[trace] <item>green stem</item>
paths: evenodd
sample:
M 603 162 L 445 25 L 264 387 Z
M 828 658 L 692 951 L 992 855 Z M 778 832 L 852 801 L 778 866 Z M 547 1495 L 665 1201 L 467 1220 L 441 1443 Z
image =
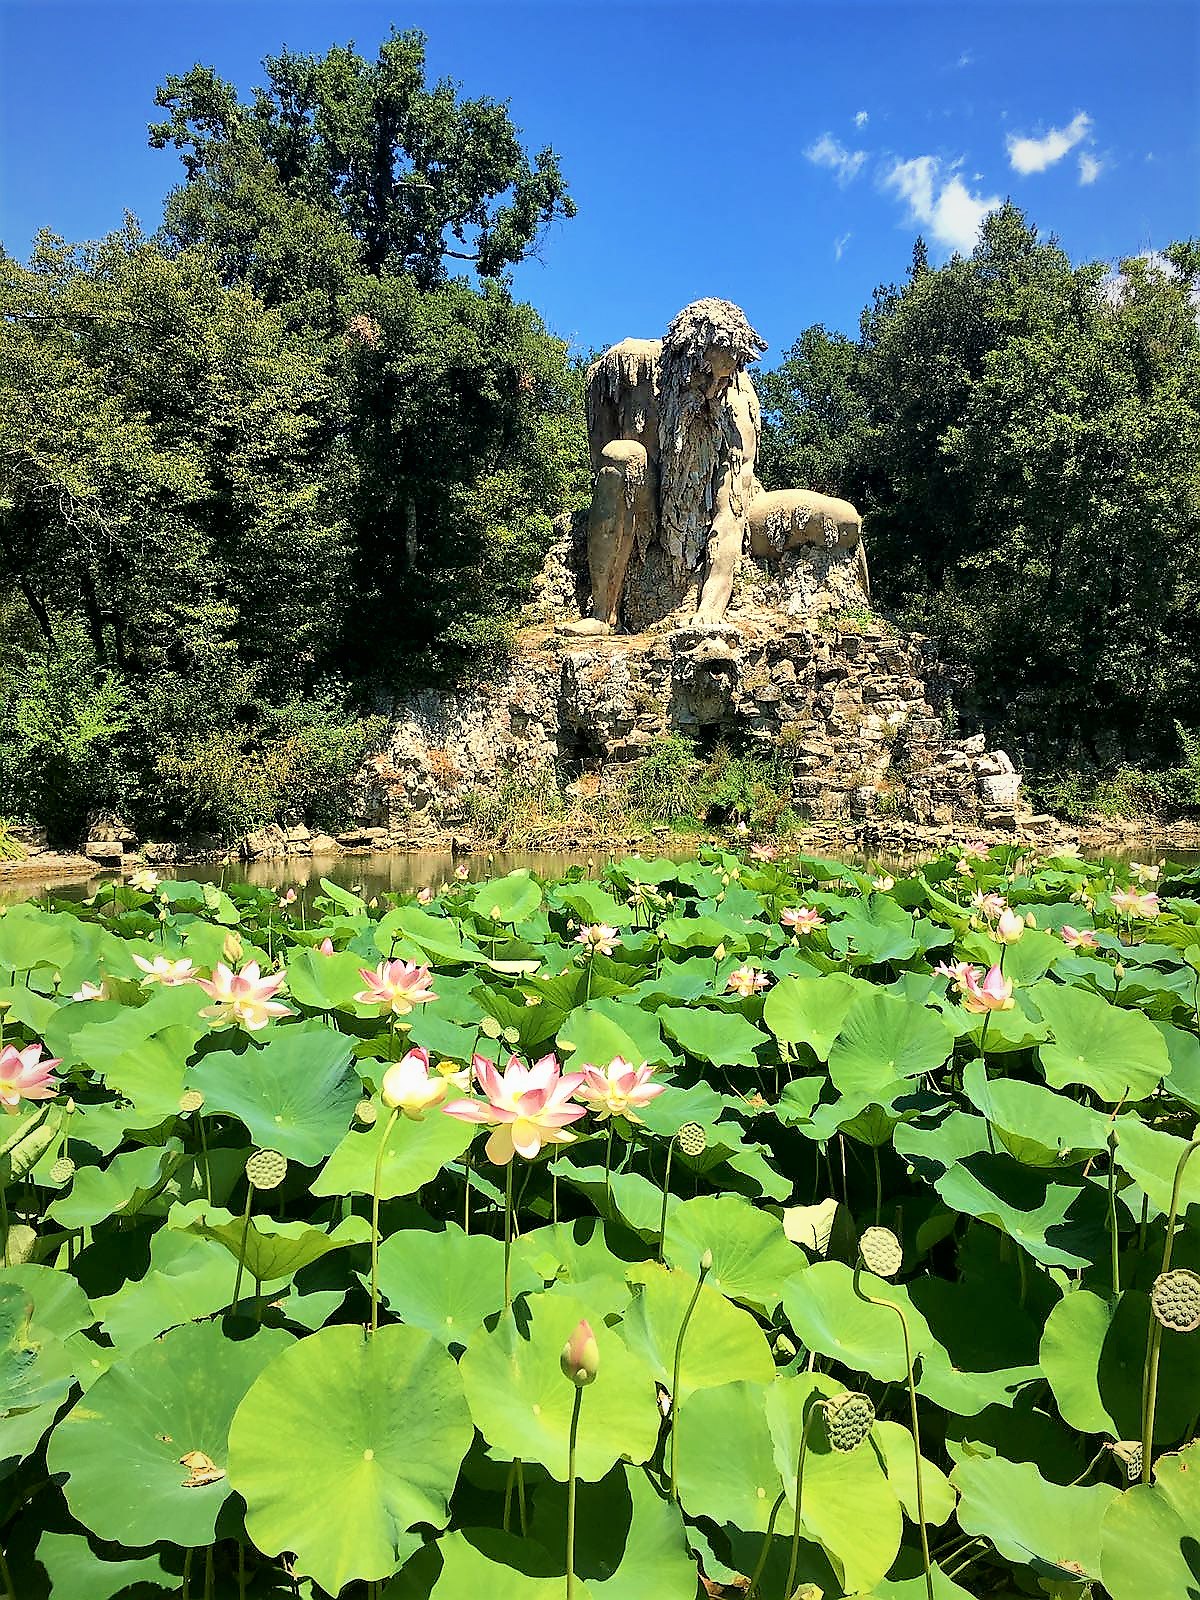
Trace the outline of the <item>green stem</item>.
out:
M 206 1198 L 209 1204 L 213 1203 L 210 1159 L 208 1149 L 202 1108 L 196 1115 L 200 1147 L 204 1167 L 205 1189 Z
M 1162 1326 L 1152 1314 L 1143 1373 L 1142 1458 L 1141 1482 L 1148 1485 L 1151 1481 L 1152 1451 L 1162 1333 Z M 1161 1273 L 1170 1271 L 1181 1188 L 1186 1167 L 1191 1157 L 1200 1146 L 1200 1137 L 1195 1137 L 1184 1149 L 1176 1165 L 1167 1219 Z
M 789 1600 L 794 1591 L 796 1570 L 798 1562 L 802 1516 L 802 1496 L 803 1476 L 807 1450 L 809 1429 L 820 1406 L 815 1404 L 805 1417 L 798 1454 L 795 1484 L 795 1500 L 793 1530 L 789 1566 L 784 1591 Z
M 606 1200 L 610 1208 L 612 1202 L 611 1179 L 611 1165 L 613 1134 L 613 1126 L 610 1118 L 606 1132 L 605 1161 L 605 1188 Z
M 372 1192 L 371 1278 L 370 1283 L 370 1330 L 373 1335 L 378 1328 L 378 1265 L 380 1234 L 379 1222 L 380 1204 L 380 1193 L 383 1161 L 390 1136 L 400 1113 L 398 1108 L 392 1111 L 383 1132 L 376 1158 Z
M 861 1260 L 855 1264 L 853 1283 L 854 1293 L 867 1303 L 891 1310 L 898 1316 L 902 1329 L 905 1357 L 906 1379 L 910 1403 L 910 1413 L 913 1438 L 916 1496 L 925 1580 L 928 1600 L 935 1600 L 929 1552 L 928 1535 L 924 1501 L 918 1410 L 908 1323 L 902 1307 L 892 1301 L 871 1296 L 861 1286 Z
M 513 1166 L 516 1158 L 513 1154 L 506 1166 L 504 1251 L 504 1307 L 507 1312 L 511 1306 L 511 1253 L 513 1233 Z
M 239 1600 L 246 1600 L 247 1584 L 245 1553 L 245 1541 L 239 1537 L 238 1542 L 238 1568 L 237 1572 Z
M 240 1294 L 240 1289 L 244 1271 L 246 1249 L 254 1192 L 254 1185 L 247 1178 L 247 1195 L 243 1216 L 238 1255 L 238 1262 L 231 1310 L 236 1310 Z
M 6 1270 L 10 1265 L 10 1219 L 7 1198 L 7 1184 L 0 1182 L 0 1225 L 3 1229 L 4 1238 L 3 1249 L 3 1265 Z
M 189 1600 L 190 1590 L 191 1569 L 193 1556 L 192 1548 L 186 1548 L 184 1554 L 182 1581 L 182 1592 L 183 1600 Z
M 1068 1485 L 1068 1487 L 1076 1487 L 1083 1483 L 1101 1459 L 1108 1451 L 1108 1445 L 1104 1443 L 1079 1476 Z
M 471 1151 L 469 1147 L 464 1158 L 465 1181 L 464 1204 L 464 1234 L 470 1236 L 470 1199 L 472 1163 L 471 1158 Z
M 206 1550 L 205 1557 L 204 1600 L 213 1600 L 214 1570 L 214 1558 L 213 1547 L 210 1543 Z
M 0 1545 L 0 1578 L 4 1582 L 6 1600 L 17 1600 L 16 1589 L 11 1574 L 5 1550 Z
M 875 1202 L 874 1221 L 876 1226 L 880 1225 L 882 1202 L 882 1185 L 880 1156 L 878 1146 L 872 1145 L 872 1152 L 874 1173 L 875 1195 Z
M 665 1264 L 665 1232 L 668 1204 L 671 1162 L 674 1145 L 674 1135 L 668 1139 L 666 1160 L 663 1181 L 663 1187 L 659 1234 L 659 1261 Z
M 1115 1305 L 1121 1294 L 1120 1277 L 1119 1242 L 1116 1207 L 1116 1175 L 1117 1167 L 1115 1156 L 1117 1137 L 1115 1130 L 1110 1132 L 1108 1141 L 1110 1156 L 1107 1191 L 1108 1197 L 1108 1215 L 1110 1236 L 1112 1291 L 1112 1303 Z
M 768 1560 L 771 1543 L 778 1514 L 786 1498 L 786 1491 L 781 1490 L 772 1508 L 767 1528 L 746 1594 L 746 1600 L 752 1600 L 756 1593 Z
M 670 1443 L 671 1447 L 670 1496 L 675 1503 L 679 1501 L 677 1478 L 677 1427 L 679 1412 L 679 1390 L 682 1350 L 688 1326 L 701 1292 L 709 1268 L 702 1264 L 700 1270 L 698 1281 L 682 1320 L 674 1351 L 671 1399 Z
M 569 1435 L 568 1460 L 568 1490 L 566 1544 L 566 1600 L 575 1600 L 575 1577 L 574 1568 L 576 1517 L 576 1450 L 578 1427 L 584 1385 L 576 1384 Z

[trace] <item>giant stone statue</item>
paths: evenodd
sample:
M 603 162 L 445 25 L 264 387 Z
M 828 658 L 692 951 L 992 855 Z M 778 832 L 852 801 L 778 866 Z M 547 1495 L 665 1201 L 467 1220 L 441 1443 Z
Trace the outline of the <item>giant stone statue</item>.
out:
M 754 473 L 762 422 L 757 395 L 745 370 L 767 347 L 738 307 L 711 297 L 690 304 L 674 318 L 662 340 L 625 339 L 604 352 L 588 370 L 587 415 L 595 483 L 588 521 L 587 544 L 592 596 L 591 619 L 575 626 L 578 632 L 605 632 L 620 626 L 627 585 L 653 571 L 664 614 L 683 609 L 697 625 L 720 623 L 729 605 L 736 571 L 742 553 L 769 560 L 804 545 L 856 549 L 862 591 L 867 583 L 859 514 L 848 502 L 803 490 L 766 491 Z

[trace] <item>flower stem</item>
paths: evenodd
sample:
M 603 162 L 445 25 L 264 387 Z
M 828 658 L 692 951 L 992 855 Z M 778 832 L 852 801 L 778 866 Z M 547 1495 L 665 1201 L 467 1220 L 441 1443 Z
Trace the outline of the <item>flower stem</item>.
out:
M 255 1186 L 247 1179 L 247 1195 L 243 1216 L 238 1255 L 238 1262 L 231 1310 L 236 1311 L 245 1264 L 245 1255 Z
M 1143 1375 L 1142 1454 L 1141 1482 L 1148 1485 L 1151 1480 L 1153 1434 L 1162 1334 L 1162 1326 L 1152 1312 Z M 1175 1228 L 1184 1173 L 1189 1160 L 1200 1146 L 1200 1135 L 1187 1145 L 1177 1162 L 1167 1218 L 1161 1272 L 1170 1271 Z
M 709 1267 L 701 1264 L 698 1281 L 682 1320 L 675 1346 L 672 1377 L 670 1439 L 671 1450 L 670 1497 L 675 1503 L 679 1501 L 677 1478 L 677 1427 L 679 1411 L 679 1390 L 681 1362 L 684 1341 L 689 1323 L 699 1298 Z
M 867 1303 L 891 1310 L 900 1320 L 903 1336 L 907 1386 L 909 1395 L 911 1424 L 913 1437 L 916 1496 L 925 1580 L 928 1600 L 935 1600 L 929 1552 L 928 1535 L 924 1501 L 919 1423 L 910 1338 L 907 1319 L 901 1306 L 890 1300 L 875 1297 L 866 1293 L 860 1282 L 862 1266 L 861 1260 L 855 1264 L 853 1283 L 854 1293 Z
M 803 1478 L 810 1426 L 820 1407 L 816 1405 L 809 1410 L 803 1424 L 796 1469 L 794 1518 L 789 1567 L 784 1589 L 784 1593 L 789 1597 L 793 1595 L 798 1559 L 802 1518 L 802 1496 Z
M 375 1334 L 378 1326 L 378 1263 L 380 1239 L 379 1217 L 380 1211 L 380 1194 L 383 1162 L 389 1140 L 399 1114 L 398 1108 L 392 1111 L 382 1135 L 375 1162 L 372 1195 L 371 1271 L 370 1290 L 370 1333 Z
M 666 1160 L 663 1181 L 663 1188 L 659 1235 L 659 1261 L 665 1264 L 665 1229 L 667 1216 L 671 1165 L 671 1161 L 675 1140 L 673 1135 L 668 1139 Z
M 778 1514 L 786 1498 L 786 1491 L 781 1490 L 772 1507 L 767 1528 L 746 1594 L 746 1600 L 753 1600 L 769 1557 L 770 1547 Z
M 511 1253 L 513 1233 L 513 1166 L 516 1156 L 512 1156 L 506 1166 L 505 1209 L 504 1253 L 504 1307 L 507 1312 L 511 1306 Z
M 605 1159 L 605 1188 L 606 1200 L 611 1208 L 612 1201 L 611 1180 L 611 1166 L 613 1135 L 613 1126 L 610 1118 L 606 1132 Z
M 568 1457 L 566 1552 L 566 1600 L 574 1600 L 575 1588 L 574 1558 L 575 1554 L 576 1504 L 577 1481 L 576 1476 L 576 1451 L 578 1427 L 584 1385 L 578 1383 L 575 1388 L 569 1436 Z

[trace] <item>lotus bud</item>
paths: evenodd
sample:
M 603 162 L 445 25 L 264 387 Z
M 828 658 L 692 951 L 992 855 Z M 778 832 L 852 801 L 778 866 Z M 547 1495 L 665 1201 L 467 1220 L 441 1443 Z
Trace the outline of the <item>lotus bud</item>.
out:
M 1135 1482 L 1141 1477 L 1143 1462 L 1143 1446 L 1141 1441 L 1122 1440 L 1110 1445 L 1109 1448 L 1114 1456 L 1124 1467 L 1128 1482 Z
M 903 1252 L 899 1240 L 891 1230 L 880 1226 L 872 1226 L 865 1230 L 859 1241 L 859 1251 L 864 1263 L 870 1271 L 883 1278 L 892 1278 L 899 1272 L 903 1259 Z
M 1006 945 L 1016 943 L 1023 935 L 1026 930 L 1026 924 L 1023 917 L 1006 907 L 1000 914 L 995 927 L 995 936 L 998 941 Z
M 256 1189 L 269 1190 L 278 1187 L 283 1181 L 287 1171 L 287 1160 L 281 1152 L 269 1149 L 255 1151 L 247 1161 L 245 1171 L 248 1182 Z
M 581 1388 L 595 1381 L 598 1372 L 600 1355 L 597 1342 L 589 1323 L 584 1319 L 579 1322 L 563 1349 L 560 1358 L 560 1366 L 564 1376 Z
M 1200 1275 L 1187 1268 L 1179 1268 L 1161 1274 L 1154 1280 L 1150 1297 L 1153 1314 L 1163 1327 L 1182 1333 L 1188 1333 L 1200 1328 Z
M 243 943 L 239 935 L 233 931 L 226 935 L 222 948 L 222 953 L 227 963 L 236 964 L 242 960 L 243 952 Z
M 723 960 L 726 954 L 726 948 L 723 942 L 718 944 L 714 952 L 714 962 L 718 964 Z
M 875 1420 L 875 1410 L 870 1398 L 862 1392 L 847 1391 L 832 1398 L 824 1403 L 825 1422 L 830 1445 L 835 1450 L 842 1453 L 852 1453 L 868 1437 Z
M 1126 974 L 1126 970 L 1123 963 L 1117 962 L 1114 967 L 1114 975 L 1118 982 L 1123 981 Z
M 712 1269 L 713 1263 L 713 1256 L 710 1248 L 706 1248 L 700 1259 L 699 1265 L 701 1275 L 705 1275 Z

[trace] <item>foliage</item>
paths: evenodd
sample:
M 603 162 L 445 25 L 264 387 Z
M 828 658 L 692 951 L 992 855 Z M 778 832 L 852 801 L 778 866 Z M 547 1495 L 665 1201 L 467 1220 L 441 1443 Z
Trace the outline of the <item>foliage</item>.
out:
M 1195 248 L 1175 246 L 1160 260 L 1127 260 L 1115 278 L 1099 264 L 1074 265 L 1009 204 L 985 219 L 975 251 L 931 271 L 919 250 L 907 284 L 878 289 L 855 344 L 810 328 L 762 385 L 766 418 L 763 455 L 775 487 L 789 480 L 840 491 L 865 511 L 874 592 L 909 623 L 937 635 L 949 659 L 972 670 L 980 713 L 1021 747 L 1030 766 L 1111 766 L 1124 757 L 1160 766 L 1173 755 L 1173 722 L 1200 723 L 1200 568 L 1196 558 L 1200 505 L 1200 340 L 1193 293 L 1197 280 Z
M 638 764 L 625 787 L 625 797 L 631 810 L 648 823 L 734 823 L 785 833 L 796 824 L 790 809 L 791 767 L 786 748 L 777 748 L 768 755 L 735 752 L 726 744 L 718 744 L 708 756 L 702 758 L 695 744 L 684 735 L 674 734 L 657 741 Z
M 757 1570 L 766 1598 L 812 1583 L 829 1597 L 923 1595 L 922 1542 L 929 1542 L 934 1595 L 1040 1592 L 1134 1600 L 1196 1585 L 1195 1333 L 1164 1331 L 1149 1309 L 1155 1275 L 1171 1266 L 1181 1327 L 1200 1260 L 1200 1171 L 1186 1162 L 1200 1107 L 1197 987 L 1200 873 L 1165 870 L 1160 899 L 1132 921 L 1116 871 L 1062 855 L 1039 862 L 1002 847 L 984 859 L 943 856 L 879 893 L 858 870 L 814 857 L 752 864 L 715 849 L 692 861 L 625 859 L 598 875 L 457 882 L 422 907 L 406 894 L 372 906 L 328 883 L 310 905 L 238 884 L 112 885 L 89 901 L 12 906 L 0 920 L 5 1038 L 61 1057 L 58 1094 L 7 1119 L 0 1327 L 5 1555 L 21 1595 L 173 1588 L 203 1560 L 211 1591 L 361 1596 L 382 1579 L 414 1597 L 564 1593 L 568 1475 L 580 1475 L 575 1590 L 691 1600 Z M 460 1069 L 475 1053 L 645 1064 L 662 1091 L 631 1116 L 574 1122 L 569 1145 L 519 1163 L 511 1262 L 503 1242 L 505 1176 L 475 1146 L 477 1126 L 433 1109 L 393 1126 L 380 1093 L 386 1069 L 413 1045 Z M 284 978 L 287 1015 L 250 1034 L 221 1028 L 191 977 L 168 988 L 145 974 L 154 956 L 193 962 L 192 977 L 253 960 Z M 433 996 L 397 1020 L 360 1001 L 361 970 L 382 954 L 431 965 Z M 1003 965 L 1011 1007 L 975 1015 L 941 969 L 950 961 Z M 600 1354 L 582 1401 L 559 1362 L 582 1317 Z M 1003 947 L 971 903 L 996 893 L 1035 925 Z M 380 1327 L 364 1336 L 370 1318 L 374 1194 L 378 1193 Z M 612 956 L 580 952 L 579 919 L 607 922 Z M 819 911 L 823 926 L 792 936 L 782 916 L 800 903 Z M 766 993 L 730 990 L 730 974 L 746 965 L 765 975 Z M 1068 921 L 1095 941 L 1087 951 L 1058 932 Z M 890 1280 L 855 1267 L 861 1250 Z

